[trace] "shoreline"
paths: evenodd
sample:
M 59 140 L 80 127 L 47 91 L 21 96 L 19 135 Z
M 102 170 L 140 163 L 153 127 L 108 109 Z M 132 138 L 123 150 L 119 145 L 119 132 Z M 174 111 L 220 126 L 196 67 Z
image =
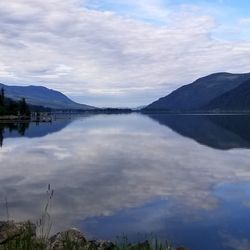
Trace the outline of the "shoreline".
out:
M 5 116 L 0 116 L 0 123 L 11 122 L 29 122 L 31 121 L 30 117 L 22 117 L 14 115 L 3 115 Z
M 142 242 L 130 243 L 126 237 L 122 236 L 119 241 L 114 242 L 106 240 L 91 240 L 87 239 L 86 235 L 77 229 L 73 228 L 50 236 L 50 228 L 46 229 L 46 223 L 36 224 L 29 221 L 21 222 L 9 221 L 0 221 L 0 250 L 70 250 L 155 250 L 159 249 L 174 250 L 189 250 L 184 247 L 174 247 L 167 242 L 163 243 L 157 240 L 157 238 L 149 238 Z
M 52 121 L 51 116 L 59 114 L 62 115 L 82 115 L 84 114 L 97 115 L 101 114 L 112 115 L 126 114 L 137 113 L 145 115 L 168 115 L 189 116 L 215 116 L 219 115 L 224 116 L 249 116 L 250 112 L 223 112 L 219 113 L 205 112 L 195 113 L 197 112 L 188 113 L 184 112 L 182 113 L 174 112 L 176 113 L 166 112 L 146 112 L 142 111 L 122 112 L 101 112 L 81 111 L 83 112 L 69 113 L 59 113 L 55 112 L 54 114 L 52 111 L 51 115 L 42 117 L 42 119 L 38 120 L 28 116 L 24 117 L 22 115 L 22 117 L 14 115 L 8 115 L 0 116 L 0 123 L 17 122 L 23 123 L 30 122 L 50 122 Z

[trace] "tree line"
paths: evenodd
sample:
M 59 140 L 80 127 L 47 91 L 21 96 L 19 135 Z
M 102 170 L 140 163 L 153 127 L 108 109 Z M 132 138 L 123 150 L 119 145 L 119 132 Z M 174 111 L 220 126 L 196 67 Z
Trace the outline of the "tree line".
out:
M 4 88 L 1 88 L 0 93 L 0 115 L 9 115 L 26 116 L 30 116 L 30 109 L 27 103 L 26 102 L 25 98 L 21 98 L 21 100 L 17 101 L 15 101 L 5 96 L 5 92 Z

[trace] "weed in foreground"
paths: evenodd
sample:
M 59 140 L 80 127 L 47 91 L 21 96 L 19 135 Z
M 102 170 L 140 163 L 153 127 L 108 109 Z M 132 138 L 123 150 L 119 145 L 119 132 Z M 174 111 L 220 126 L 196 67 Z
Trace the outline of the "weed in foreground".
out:
M 34 225 L 29 222 L 26 223 L 21 232 L 12 235 L 10 234 L 7 241 L 0 244 L 0 250 L 101 250 L 99 249 L 108 250 L 174 250 L 173 246 L 168 242 L 163 243 L 156 238 L 151 235 L 145 238 L 145 241 L 139 242 L 133 244 L 129 242 L 127 236 L 123 235 L 117 238 L 113 247 L 101 248 L 96 245 L 89 242 L 85 244 L 77 239 L 70 237 L 68 233 L 63 234 L 59 245 L 54 245 L 49 239 L 51 231 L 52 225 L 52 221 L 50 213 L 52 205 L 52 199 L 54 195 L 54 191 L 49 184 L 46 193 L 46 199 L 44 207 L 41 214 L 41 218 L 35 223 L 36 229 L 34 229 Z M 9 208 L 8 201 L 5 197 L 5 205 L 7 220 L 10 221 Z M 6 233 L 8 237 L 8 231 L 4 233 Z

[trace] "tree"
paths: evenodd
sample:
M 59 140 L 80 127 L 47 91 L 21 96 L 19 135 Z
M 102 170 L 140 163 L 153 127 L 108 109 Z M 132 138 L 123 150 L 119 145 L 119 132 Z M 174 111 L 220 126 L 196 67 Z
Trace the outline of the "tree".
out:
M 4 146 L 3 145 L 4 136 L 3 138 L 3 136 L 4 128 L 1 128 L 0 126 L 0 147 Z
M 25 99 L 26 98 L 22 98 L 19 102 L 19 111 L 20 115 L 29 115 L 30 113 L 30 111 Z
M 1 88 L 0 95 L 0 106 L 2 106 L 3 107 L 5 103 L 5 95 L 4 88 Z

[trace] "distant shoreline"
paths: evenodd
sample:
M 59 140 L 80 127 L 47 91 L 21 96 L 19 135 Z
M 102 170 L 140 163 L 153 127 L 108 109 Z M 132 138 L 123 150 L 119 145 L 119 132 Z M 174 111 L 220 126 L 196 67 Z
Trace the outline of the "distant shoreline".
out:
M 147 114 L 161 114 L 178 115 L 250 115 L 250 111 L 215 111 L 217 112 L 209 111 L 199 111 L 181 112 L 175 111 L 177 112 L 165 110 L 141 110 L 140 113 Z
M 8 122 L 11 121 L 15 121 L 15 122 L 17 121 L 28 122 L 30 121 L 30 117 L 28 116 L 22 116 L 22 117 L 14 115 L 3 115 L 5 116 L 0 116 L 0 122 L 4 122 L 4 121 Z
M 158 111 L 131 110 L 127 109 L 125 110 L 117 109 L 112 109 L 108 110 L 89 110 L 75 111 L 71 110 L 67 111 L 66 110 L 62 111 L 57 111 L 53 112 L 53 111 L 48 115 L 49 117 L 57 114 L 66 115 L 75 115 L 88 114 L 93 115 L 104 114 L 108 114 L 112 115 L 117 114 L 117 115 L 122 114 L 129 114 L 134 113 L 145 114 L 145 115 L 149 114 L 162 115 L 187 115 L 193 116 L 198 115 L 196 116 L 203 115 L 209 115 L 213 116 L 220 115 L 250 115 L 250 111 L 248 112 L 176 112 L 162 111 L 164 110 Z M 0 116 L 0 123 L 15 122 L 25 123 L 28 122 L 45 122 L 52 121 L 52 119 L 48 120 L 35 120 L 31 118 L 33 117 L 27 116 L 5 115 L 4 116 Z

